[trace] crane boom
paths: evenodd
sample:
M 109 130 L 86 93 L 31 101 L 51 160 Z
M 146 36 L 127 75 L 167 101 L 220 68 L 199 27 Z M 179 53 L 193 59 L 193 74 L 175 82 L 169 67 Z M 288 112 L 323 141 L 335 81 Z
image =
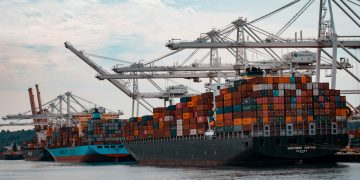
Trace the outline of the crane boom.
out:
M 65 47 L 75 54 L 76 55 L 91 67 L 101 75 L 105 75 L 108 74 L 107 72 L 96 64 L 81 51 L 79 51 L 73 46 L 68 42 L 65 42 Z M 126 85 L 121 83 L 117 80 L 107 80 L 130 97 L 134 98 L 135 96 L 126 86 Z
M 91 67 L 101 75 L 107 75 L 108 73 L 103 69 L 93 62 L 91 59 L 84 55 L 85 54 L 81 51 L 79 51 L 73 46 L 68 42 L 65 42 L 65 47 L 75 54 L 76 55 Z M 152 112 L 143 102 L 142 103 L 138 97 L 138 94 L 135 94 L 131 92 L 131 90 L 126 87 L 126 84 L 118 80 L 113 79 L 109 79 L 107 80 L 123 92 L 128 96 L 132 98 L 132 99 L 136 99 L 141 105 L 151 112 Z
M 39 114 L 42 114 L 43 113 L 43 109 L 42 106 L 40 93 L 38 84 L 36 84 L 35 87 L 36 87 L 37 95 L 38 102 L 39 108 Z
M 38 114 L 36 113 L 35 100 L 34 102 L 34 97 L 32 89 L 33 88 L 29 88 L 28 90 L 29 96 L 30 101 L 31 111 L 33 115 Z

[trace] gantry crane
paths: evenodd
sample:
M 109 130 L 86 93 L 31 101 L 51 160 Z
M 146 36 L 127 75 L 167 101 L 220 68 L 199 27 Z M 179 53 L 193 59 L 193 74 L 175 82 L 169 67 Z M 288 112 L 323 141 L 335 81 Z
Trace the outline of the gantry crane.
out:
M 297 70 L 315 70 L 316 80 L 320 82 L 320 69 L 332 69 L 332 83 L 335 89 L 336 69 L 343 69 L 360 83 L 360 78 L 347 69 L 353 66 L 347 61 L 336 61 L 337 48 L 341 48 L 351 56 L 355 60 L 360 63 L 359 58 L 349 51 L 348 48 L 356 49 L 360 48 L 360 40 L 348 40 L 348 38 L 359 38 L 360 36 L 356 35 L 352 36 L 337 36 L 334 29 L 334 22 L 326 21 L 326 10 L 330 11 L 330 20 L 333 20 L 331 2 L 335 2 L 337 6 L 341 7 L 340 4 L 332 0 L 321 0 L 319 4 L 320 6 L 318 39 L 303 39 L 301 30 L 300 32 L 300 38 L 290 39 L 281 38 L 280 35 L 284 33 L 314 2 L 314 0 L 310 0 L 276 33 L 271 33 L 255 26 L 254 23 L 270 17 L 283 10 L 300 2 L 302 0 L 295 0 L 276 10 L 249 22 L 244 18 L 239 18 L 224 28 L 203 33 L 199 38 L 194 41 L 185 42 L 177 39 L 169 41 L 166 46 L 174 51 L 148 62 L 134 64 L 128 67 L 119 67 L 115 66 L 113 70 L 116 74 L 97 75 L 97 79 L 141 79 L 150 78 L 154 79 L 171 78 L 179 78 L 192 79 L 196 82 L 201 78 L 206 78 L 213 79 L 217 77 L 236 77 L 250 65 L 257 67 L 270 72 L 277 72 L 294 68 Z M 316 64 L 295 64 L 284 61 L 273 49 L 279 48 L 314 48 L 318 50 L 317 56 L 314 60 Z M 179 65 L 175 66 L 154 66 L 154 63 L 165 58 L 182 51 L 186 49 L 196 49 Z M 235 57 L 235 64 L 221 64 L 218 56 L 217 49 L 225 49 Z M 250 51 L 261 54 L 270 58 L 271 60 L 257 62 L 251 61 L 247 58 L 246 51 Z M 205 55 L 201 60 L 194 63 L 189 66 L 183 66 L 201 49 L 210 49 L 210 52 Z M 359 16 L 343 1 L 341 1 L 357 18 Z M 354 18 L 344 11 L 347 16 L 357 25 L 359 24 Z M 333 48 L 333 55 L 324 50 L 326 48 Z M 207 57 L 210 61 L 209 64 L 201 64 Z M 245 40 L 245 34 L 252 38 L 253 41 Z M 321 53 L 331 58 L 329 62 L 326 57 L 322 57 Z M 231 38 L 232 32 L 235 32 L 235 39 Z M 264 49 L 265 52 L 261 52 L 257 49 Z M 321 60 L 327 62 L 322 64 Z
M 37 109 L 36 107 L 33 94 L 31 88 L 28 89 L 29 93 L 31 109 L 32 110 L 14 115 L 8 115 L 2 118 L 3 120 L 16 121 L 9 124 L 1 124 L 0 126 L 21 125 L 33 125 L 40 130 L 44 130 L 47 126 L 56 127 L 74 127 L 79 123 L 79 119 L 84 118 L 91 118 L 91 115 L 93 108 L 88 108 L 82 104 L 87 103 L 96 108 L 101 112 L 107 111 L 106 115 L 110 115 L 116 118 L 124 113 L 121 111 L 116 112 L 95 104 L 70 92 L 69 91 L 63 94 L 59 95 L 55 98 L 48 102 L 42 105 L 40 97 L 40 92 L 38 89 L 38 85 L 36 85 L 37 92 L 38 96 L 39 107 Z M 33 122 L 21 123 L 16 123 L 17 121 L 22 120 L 29 120 L 31 119 L 35 120 Z
M 181 97 L 187 95 L 191 95 L 185 86 L 176 86 L 170 87 L 165 91 L 152 80 L 151 77 L 144 77 L 161 92 L 149 93 L 140 93 L 138 87 L 138 78 L 128 78 L 133 80 L 133 90 L 129 89 L 129 82 L 121 80 L 107 79 L 111 83 L 128 96 L 133 99 L 132 116 L 134 116 L 134 102 L 137 101 L 137 110 L 136 117 L 139 113 L 139 104 L 146 108 L 149 112 L 153 112 L 152 111 L 153 106 L 144 99 L 149 98 L 155 98 L 167 100 L 171 98 Z M 78 51 L 70 42 L 65 42 L 65 47 L 76 55 L 96 71 L 99 73 L 99 76 L 106 76 L 110 74 L 105 70 L 99 66 L 86 55 L 85 55 L 84 51 Z M 141 65 L 139 64 L 135 63 L 130 66 L 135 67 Z M 177 88 L 181 91 L 172 91 L 172 88 Z M 144 74 L 140 72 L 139 74 Z M 102 56 L 97 56 L 100 57 Z
M 320 82 L 320 69 L 331 70 L 332 79 L 331 84 L 332 88 L 336 88 L 336 73 L 337 69 L 344 70 L 357 81 L 360 82 L 360 78 L 348 69 L 353 67 L 346 58 L 338 61 L 337 49 L 341 48 L 350 56 L 360 64 L 360 59 L 348 50 L 351 49 L 360 49 L 360 35 L 338 35 L 335 29 L 333 9 L 332 7 L 333 3 L 342 10 L 347 17 L 349 17 L 354 24 L 359 27 L 359 17 L 355 11 L 343 0 L 338 1 L 332 0 L 295 0 L 279 8 L 256 19 L 249 21 L 245 18 L 238 18 L 225 27 L 220 29 L 212 29 L 206 33 L 202 33 L 199 38 L 193 41 L 181 41 L 178 39 L 172 39 L 165 45 L 172 51 L 162 56 L 146 62 L 134 63 L 127 67 L 121 66 L 116 66 L 112 69 L 115 73 L 108 73 L 100 68 L 87 57 L 83 51 L 78 51 L 66 41 L 64 45 L 99 73 L 96 78 L 103 80 L 108 80 L 134 100 L 140 101 L 143 98 L 153 98 L 154 96 L 147 96 L 143 93 L 137 91 L 138 88 L 137 79 L 188 79 L 197 82 L 204 78 L 209 79 L 209 83 L 221 84 L 221 79 L 237 78 L 245 71 L 252 66 L 259 68 L 270 74 L 277 74 L 282 75 L 283 71 L 287 71 L 292 72 L 293 68 L 299 73 L 308 73 L 316 76 L 316 81 Z M 309 39 L 303 38 L 302 31 L 299 34 L 295 33 L 295 38 L 291 39 L 281 37 L 286 30 L 303 14 L 315 3 L 313 2 L 319 2 L 319 8 L 318 31 L 317 38 Z M 276 14 L 290 7 L 300 3 L 301 1 L 306 3 L 301 7 L 278 32 L 272 33 L 256 26 L 256 23 Z M 277 51 L 279 48 L 295 49 L 302 52 L 304 48 L 315 49 L 317 57 L 313 59 L 315 63 L 296 63 L 284 60 Z M 155 64 L 164 59 L 173 57 L 174 54 L 186 52 L 184 51 L 188 49 L 192 49 L 191 53 L 182 61 L 176 63 L 172 66 L 161 66 Z M 218 50 L 224 50 L 234 57 L 234 62 L 229 64 L 223 63 Z M 249 53 L 258 54 L 264 58 L 264 60 L 256 61 L 250 60 Z M 125 80 L 133 80 L 133 92 L 124 86 Z M 344 90 L 342 94 L 359 93 L 359 90 Z M 332 48 L 332 54 L 326 52 L 326 48 Z M 208 51 L 203 55 L 199 55 L 202 50 Z M 194 58 L 197 54 L 201 57 Z M 325 12 L 330 11 L 329 15 Z M 348 39 L 353 37 L 355 40 Z M 330 19 L 328 22 L 326 18 Z

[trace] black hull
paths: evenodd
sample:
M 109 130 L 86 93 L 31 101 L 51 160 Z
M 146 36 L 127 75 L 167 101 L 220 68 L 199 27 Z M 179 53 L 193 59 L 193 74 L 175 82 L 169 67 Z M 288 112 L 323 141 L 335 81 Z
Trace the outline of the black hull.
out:
M 45 149 L 29 149 L 25 150 L 22 150 L 22 153 L 26 161 L 54 161 L 54 160 L 49 152 Z
M 331 161 L 335 161 L 334 154 L 342 148 L 346 146 L 348 135 L 291 136 L 291 137 L 284 136 L 274 137 L 254 137 L 242 138 L 234 136 L 231 134 L 224 134 L 208 140 L 204 137 L 192 137 L 154 140 L 150 140 L 141 142 L 126 142 L 126 148 L 130 153 L 140 164 L 153 165 L 188 166 L 212 166 L 235 165 L 260 164 L 270 164 L 279 163 L 283 164 L 292 163 L 318 163 Z
M 23 160 L 24 158 L 22 154 L 5 154 L 4 156 L 3 154 L 4 160 Z

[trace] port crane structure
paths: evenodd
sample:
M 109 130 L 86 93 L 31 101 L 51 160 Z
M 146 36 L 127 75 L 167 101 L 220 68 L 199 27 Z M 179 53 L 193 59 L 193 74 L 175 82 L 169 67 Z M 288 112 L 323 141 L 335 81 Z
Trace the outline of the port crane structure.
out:
M 205 33 L 200 34 L 200 37 L 192 41 L 182 41 L 178 39 L 172 39 L 165 45 L 172 51 L 162 56 L 145 62 L 132 63 L 130 66 L 121 66 L 115 65 L 112 70 L 116 73 L 109 73 L 98 66 L 86 56 L 84 51 L 78 51 L 69 42 L 65 42 L 65 46 L 89 65 L 98 72 L 97 78 L 101 80 L 108 80 L 127 95 L 133 99 L 133 111 L 132 115 L 134 115 L 134 100 L 151 112 L 151 106 L 144 98 L 160 98 L 167 99 L 169 95 L 163 93 L 159 87 L 152 79 L 186 79 L 201 83 L 201 79 L 209 79 L 208 89 L 213 84 L 221 84 L 221 79 L 238 78 L 242 74 L 250 67 L 254 67 L 262 69 L 267 74 L 299 73 L 311 75 L 315 75 L 316 82 L 320 82 L 320 70 L 331 70 L 331 74 L 326 76 L 331 76 L 331 88 L 336 88 L 336 78 L 337 70 L 344 70 L 360 84 L 360 77 L 348 70 L 354 66 L 345 58 L 338 59 L 338 49 L 341 49 L 354 60 L 355 63 L 360 63 L 360 59 L 351 50 L 359 50 L 360 46 L 360 35 L 339 35 L 335 28 L 334 6 L 336 6 L 356 27 L 360 29 L 360 18 L 356 11 L 352 7 L 354 4 L 349 5 L 349 1 L 342 0 L 338 1 L 334 0 L 294 0 L 289 3 L 279 8 L 256 19 L 249 21 L 245 18 L 239 18 L 223 28 L 219 29 L 213 29 Z M 319 10 L 318 19 L 317 38 L 303 38 L 302 31 L 295 33 L 295 38 L 290 39 L 282 37 L 283 33 L 302 15 L 312 6 L 317 2 Z M 277 14 L 282 11 L 301 3 L 304 2 L 302 6 L 278 32 L 269 32 L 257 26 L 257 23 Z M 297 63 L 285 60 L 278 51 L 283 48 L 298 50 L 311 49 L 316 51 L 316 58 L 313 59 L 313 63 Z M 172 66 L 166 66 L 156 65 L 159 61 L 170 58 L 179 53 L 185 52 L 187 50 L 191 50 L 190 54 L 183 60 Z M 147 79 L 156 87 L 160 90 L 160 93 L 140 93 L 138 90 L 138 79 Z M 227 51 L 234 60 L 231 64 L 223 63 L 219 51 L 221 50 Z M 265 60 L 257 61 L 252 60 L 248 57 L 250 53 L 262 56 Z M 342 90 L 341 94 L 360 94 L 360 90 Z M 197 55 L 204 50 L 206 51 L 205 55 Z M 178 97 L 185 96 L 185 93 L 172 97 Z M 131 81 L 132 80 L 132 90 L 129 89 Z M 138 116 L 139 106 L 137 106 L 137 114 Z M 333 51 L 330 54 L 327 50 Z M 196 59 L 196 55 L 201 57 Z
M 33 93 L 31 88 L 28 89 L 29 96 L 30 102 L 31 110 L 26 112 L 13 115 L 7 115 L 1 119 L 8 121 L 13 121 L 8 124 L 0 124 L 0 126 L 27 126 L 31 125 L 35 126 L 35 129 L 41 130 L 45 130 L 47 126 L 55 127 L 70 126 L 75 126 L 79 123 L 79 119 L 92 113 L 92 109 L 87 107 L 85 103 L 103 110 L 118 116 L 123 114 L 122 110 L 117 112 L 110 110 L 78 96 L 69 91 L 64 93 L 49 101 L 42 105 L 39 87 L 36 83 L 36 91 L 38 103 L 38 107 L 36 107 Z M 24 122 L 20 123 L 17 121 L 24 120 L 30 120 L 33 119 L 33 122 Z

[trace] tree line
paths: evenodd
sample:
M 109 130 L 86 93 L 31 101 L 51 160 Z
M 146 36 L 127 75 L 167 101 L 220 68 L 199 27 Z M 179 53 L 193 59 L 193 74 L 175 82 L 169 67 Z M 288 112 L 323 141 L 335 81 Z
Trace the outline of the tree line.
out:
M 32 130 L 26 130 L 22 129 L 22 130 L 15 131 L 3 130 L 0 131 L 0 150 L 3 151 L 4 146 L 9 146 L 13 142 L 17 143 L 18 145 L 22 145 L 23 143 L 27 141 L 31 141 L 35 136 L 35 132 L 32 128 Z

